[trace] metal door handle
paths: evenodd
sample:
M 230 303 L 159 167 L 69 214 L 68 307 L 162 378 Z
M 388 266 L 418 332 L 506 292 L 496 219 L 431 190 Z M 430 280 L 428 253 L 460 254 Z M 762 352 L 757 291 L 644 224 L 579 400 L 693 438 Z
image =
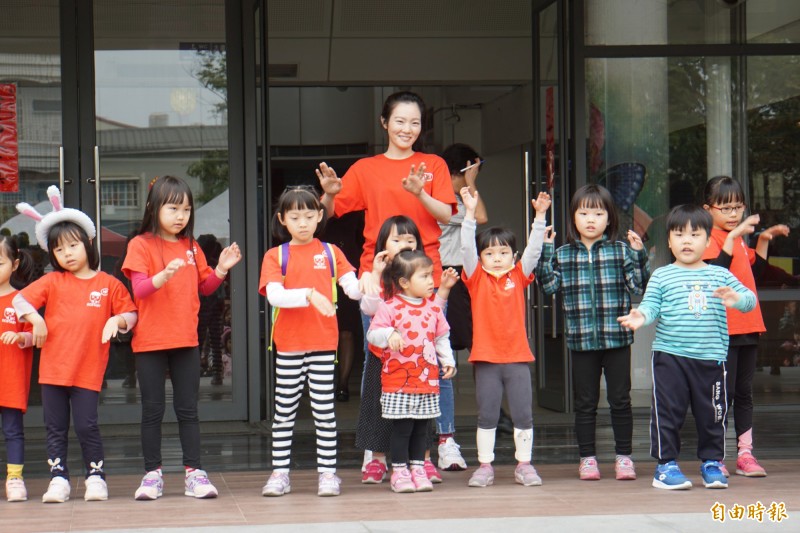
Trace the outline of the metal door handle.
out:
M 101 186 L 99 148 L 98 146 L 94 146 L 94 177 L 87 178 L 87 183 L 94 184 L 95 190 L 95 202 L 97 233 L 96 239 L 98 254 L 102 259 L 101 219 L 100 218 L 101 207 L 100 204 L 100 190 Z

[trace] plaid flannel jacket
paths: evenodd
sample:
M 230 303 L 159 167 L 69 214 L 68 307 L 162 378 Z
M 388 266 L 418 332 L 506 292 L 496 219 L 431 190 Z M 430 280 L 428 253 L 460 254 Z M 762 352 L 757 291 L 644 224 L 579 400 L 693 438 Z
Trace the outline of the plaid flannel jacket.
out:
M 627 243 L 620 241 L 608 241 L 605 236 L 588 250 L 583 243 L 567 244 L 554 251 L 554 243 L 545 243 L 542 255 L 535 271 L 536 278 L 547 295 L 552 295 L 561 288 L 566 322 L 566 336 L 568 348 L 576 351 L 599 350 L 623 347 L 633 343 L 633 332 L 617 324 L 617 317 L 629 314 L 631 307 L 630 294 L 642 295 L 650 273 L 646 250 L 633 250 Z

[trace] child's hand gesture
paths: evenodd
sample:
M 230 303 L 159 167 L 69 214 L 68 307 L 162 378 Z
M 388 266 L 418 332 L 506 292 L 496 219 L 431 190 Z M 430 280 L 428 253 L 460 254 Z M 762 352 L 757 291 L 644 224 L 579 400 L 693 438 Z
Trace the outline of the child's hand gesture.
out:
M 41 348 L 44 344 L 48 335 L 48 332 L 46 324 L 43 318 L 37 313 L 31 313 L 25 317 L 32 325 L 32 342 L 35 347 Z
M 401 351 L 404 347 L 401 334 L 395 330 L 390 335 L 388 339 L 388 345 L 391 350 L 396 351 Z
M 312 288 L 308 300 L 310 305 L 317 309 L 324 317 L 331 317 L 335 315 L 335 309 L 331 301 L 325 296 Z
M 637 233 L 632 230 L 628 230 L 627 234 L 627 238 L 629 242 L 631 248 L 638 251 L 643 249 L 643 242 L 641 238 Z
M 238 263 L 243 258 L 238 244 L 235 242 L 223 249 L 219 257 L 218 264 L 218 268 L 225 273 Z
M 547 211 L 551 208 L 551 198 L 548 192 L 541 191 L 535 200 L 531 200 L 531 203 L 536 213 L 536 217 L 534 218 L 541 219 L 546 218 Z
M 360 292 L 364 295 L 374 296 L 380 294 L 380 287 L 379 283 L 376 283 L 375 279 L 372 273 L 368 272 L 364 272 L 359 280 L 358 284 Z
M 119 331 L 119 319 L 117 316 L 113 316 L 108 319 L 104 326 L 102 333 L 101 339 L 101 343 L 104 344 L 108 343 L 111 338 L 115 338 Z
M 716 289 L 711 295 L 721 299 L 723 304 L 727 307 L 732 307 L 740 300 L 741 296 L 740 294 L 730 287 L 724 286 Z
M 779 236 L 788 236 L 790 232 L 790 228 L 786 225 L 782 224 L 778 224 L 770 227 L 762 231 L 759 235 L 758 239 L 760 240 L 771 241 L 774 237 Z
M 389 256 L 389 252 L 385 250 L 375 255 L 373 261 L 373 267 L 372 271 L 375 276 L 379 280 L 383 272 L 390 261 Z
M 426 167 L 424 162 L 419 165 L 416 171 L 414 165 L 412 164 L 409 175 L 402 180 L 402 185 L 405 190 L 416 196 L 420 195 L 424 187 L 424 176 Z
M 760 221 L 760 217 L 757 213 L 749 216 L 745 219 L 735 228 L 729 232 L 729 237 L 733 239 L 740 237 L 744 235 L 748 235 L 754 233 L 756 226 Z
M 5 331 L 0 337 L 0 341 L 4 344 L 8 345 L 13 344 L 23 344 L 24 340 L 23 336 L 17 332 L 9 331 Z
M 628 315 L 622 316 L 617 318 L 617 321 L 621 326 L 626 327 L 634 331 L 643 325 L 644 325 L 645 319 L 644 315 L 637 309 L 633 308 Z
M 477 207 L 478 203 L 478 190 L 475 191 L 474 195 L 471 193 L 469 187 L 464 187 L 460 190 L 460 194 L 467 213 L 473 215 Z
M 553 229 L 552 225 L 545 227 L 545 231 L 543 241 L 545 243 L 554 243 L 556 233 Z
M 183 259 L 177 258 L 169 262 L 161 273 L 164 277 L 164 283 L 170 279 L 182 268 L 187 264 Z
M 319 164 L 319 169 L 315 169 L 315 172 L 319 180 L 322 190 L 327 194 L 331 196 L 337 195 L 342 190 L 342 180 L 337 175 L 335 171 L 324 162 Z
M 459 276 L 457 272 L 454 268 L 450 267 L 443 271 L 442 274 L 439 288 L 437 295 L 440 299 L 445 300 L 449 299 L 449 294 L 453 286 L 457 283 Z
M 444 366 L 443 369 L 443 373 L 442 378 L 445 379 L 450 379 L 456 376 L 457 370 L 455 367 L 451 366 Z

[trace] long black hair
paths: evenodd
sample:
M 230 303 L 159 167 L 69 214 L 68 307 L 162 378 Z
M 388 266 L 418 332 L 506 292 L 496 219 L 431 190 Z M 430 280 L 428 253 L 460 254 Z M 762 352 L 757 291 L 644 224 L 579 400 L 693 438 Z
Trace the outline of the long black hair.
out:
M 619 220 L 614 200 L 609 191 L 603 186 L 596 184 L 588 184 L 578 189 L 573 196 L 570 203 L 570 213 L 567 226 L 567 240 L 570 244 L 574 244 L 580 241 L 581 237 L 575 226 L 575 214 L 579 209 L 584 208 L 594 209 L 598 208 L 606 211 L 608 215 L 608 222 L 604 232 L 608 240 L 612 241 L 617 240 L 618 236 Z
M 289 241 L 292 237 L 284 225 L 280 222 L 279 217 L 284 218 L 287 212 L 291 210 L 295 210 L 306 209 L 316 211 L 322 211 L 323 216 L 318 224 L 314 233 L 314 237 L 318 237 L 323 232 L 327 219 L 327 213 L 320 201 L 320 197 L 315 188 L 310 185 L 304 185 L 302 186 L 290 186 L 286 188 L 277 200 L 272 220 L 272 229 L 273 235 L 278 241 L 283 242 Z
M 29 284 L 33 279 L 35 275 L 35 267 L 33 258 L 24 248 L 20 248 L 16 237 L 7 235 L 0 234 L 0 254 L 2 254 L 11 262 L 19 261 L 17 268 L 12 272 L 11 276 L 10 283 L 15 289 L 20 290 Z
M 187 224 L 176 236 L 181 237 L 186 237 L 193 241 L 194 210 L 193 196 L 191 190 L 186 182 L 178 177 L 167 175 L 156 179 L 148 194 L 142 221 L 137 234 L 151 233 L 159 236 L 160 230 L 159 212 L 165 204 L 181 204 L 186 198 L 191 209 L 191 213 Z
M 100 257 L 97 250 L 88 236 L 85 230 L 79 225 L 71 221 L 62 221 L 52 226 L 49 231 L 48 236 L 48 255 L 53 269 L 58 272 L 64 272 L 66 271 L 59 263 L 53 250 L 58 247 L 60 242 L 65 239 L 73 238 L 81 242 L 84 246 L 86 253 L 89 267 L 93 270 L 98 270 L 100 263 Z

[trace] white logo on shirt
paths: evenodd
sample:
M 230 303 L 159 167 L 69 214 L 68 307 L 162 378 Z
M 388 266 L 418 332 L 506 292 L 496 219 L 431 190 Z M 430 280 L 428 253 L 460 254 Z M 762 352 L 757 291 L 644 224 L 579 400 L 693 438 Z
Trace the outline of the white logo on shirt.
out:
M 504 290 L 510 290 L 514 289 L 516 285 L 515 284 L 511 278 L 509 278 L 511 277 L 507 278 L 505 283 Z
M 433 173 L 429 172 L 425 172 L 423 175 L 422 180 L 424 182 L 432 182 L 434 177 Z
M 322 253 L 314 255 L 313 259 L 314 263 L 314 269 L 327 269 L 326 254 Z
M 2 321 L 4 323 L 13 324 L 17 324 L 16 315 L 14 309 L 9 307 L 4 309 L 4 313 Z
M 101 298 L 108 295 L 108 288 L 103 288 L 98 291 L 94 291 L 90 292 L 89 296 L 89 300 L 86 305 L 92 307 L 97 307 L 97 308 L 101 307 Z
M 194 253 L 191 249 L 186 251 L 187 260 L 187 264 L 190 265 L 194 265 L 196 264 L 195 260 Z

